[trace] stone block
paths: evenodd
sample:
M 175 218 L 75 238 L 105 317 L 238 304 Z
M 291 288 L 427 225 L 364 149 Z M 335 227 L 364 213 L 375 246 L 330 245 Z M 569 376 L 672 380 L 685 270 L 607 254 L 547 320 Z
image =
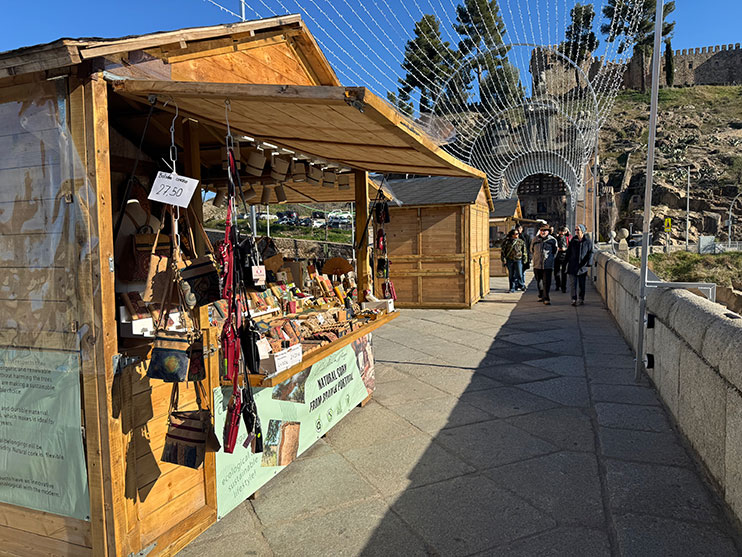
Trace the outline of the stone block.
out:
M 333 555 L 334 557 L 404 555 L 424 557 L 429 554 L 423 542 L 379 499 L 373 499 L 354 506 L 336 508 L 325 514 L 319 514 L 267 528 L 264 533 L 270 544 L 272 552 L 259 555 Z M 214 547 L 204 548 L 202 555 L 250 555 L 249 551 L 242 553 L 243 539 L 254 537 L 248 530 L 243 530 L 238 537 L 234 537 L 220 550 Z M 240 550 L 235 550 L 236 540 Z
M 553 528 L 555 521 L 522 499 L 499 487 L 488 478 L 478 475 L 471 475 L 405 491 L 392 505 L 393 510 L 434 549 L 436 555 L 463 556 L 483 552 L 494 546 L 503 544 Z
M 487 476 L 502 487 L 509 490 L 556 519 L 560 525 L 576 525 L 599 528 L 605 523 L 597 458 L 594 454 L 563 452 L 559 452 L 500 467 L 486 472 Z
M 574 408 L 556 408 L 505 419 L 506 422 L 566 451 L 595 452 L 595 438 L 591 420 L 582 409 Z
M 679 378 L 680 366 L 680 356 L 684 343 L 669 329 L 662 322 L 656 322 L 654 335 L 654 344 L 648 347 L 655 357 L 655 385 L 660 393 L 661 397 L 674 416 L 678 417 Z
M 617 537 L 621 555 L 702 555 L 718 557 L 732 557 L 738 554 L 731 538 L 714 526 L 702 525 L 645 515 L 627 514 L 615 518 Z
M 680 291 L 675 294 L 679 300 L 676 306 L 676 311 L 671 321 L 667 323 L 668 327 L 676 332 L 678 336 L 686 342 L 698 354 L 702 354 L 704 338 L 709 328 L 719 319 L 719 315 L 714 304 L 705 299 L 685 291 Z
M 384 445 L 375 445 L 348 451 L 343 455 L 364 478 L 384 496 L 390 496 L 400 493 L 406 489 L 434 483 L 473 472 L 474 468 L 464 462 L 434 442 L 428 435 L 421 434 L 416 436 L 390 441 Z
M 662 433 L 620 429 L 606 428 L 600 427 L 599 434 L 601 445 L 601 451 L 604 456 L 623 460 L 680 466 L 691 466 L 691 462 L 683 447 L 678 442 L 678 436 L 673 432 Z
M 709 367 L 691 350 L 685 350 L 681 352 L 680 365 L 680 382 L 678 422 L 683 432 L 718 482 L 724 480 L 724 456 L 726 437 L 726 387 L 722 378 Z
M 726 392 L 726 425 L 725 458 L 725 474 L 723 480 L 719 479 L 725 491 L 725 499 L 737 517 L 742 517 L 742 397 L 736 389 L 728 388 Z
M 706 360 L 713 366 L 718 369 L 719 373 L 738 388 L 742 390 L 742 365 L 739 360 L 742 353 L 742 320 L 728 318 L 723 310 L 715 321 L 711 324 L 706 332 L 701 353 Z
M 647 308 L 649 312 L 656 315 L 658 319 L 666 323 L 670 322 L 670 316 L 671 312 L 679 300 L 674 294 L 674 290 L 669 288 L 652 288 L 647 290 Z
M 596 403 L 595 407 L 598 424 L 603 427 L 620 428 L 624 429 L 667 433 L 673 431 L 663 409 L 659 407 L 614 403 Z
M 456 453 L 463 460 L 481 470 L 528 459 L 555 451 L 556 447 L 552 444 L 527 433 L 518 428 L 499 420 L 483 422 L 442 430 L 436 438 L 436 442 Z
M 289 466 L 278 476 L 270 481 L 261 491 L 261 495 L 253 503 L 257 516 L 263 525 L 289 520 L 305 514 L 331 511 L 341 505 L 369 498 L 376 495 L 376 491 L 359 475 L 349 462 L 340 455 L 332 453 L 325 456 L 303 460 L 301 465 Z
M 712 495 L 695 470 L 681 467 L 618 461 L 611 459 L 605 459 L 606 471 L 606 486 L 609 498 L 609 505 L 615 514 L 630 513 L 638 513 L 695 522 L 710 523 L 718 523 L 722 517 Z
M 609 538 L 605 531 L 576 527 L 560 527 L 541 534 L 498 547 L 494 550 L 487 551 L 486 555 L 494 555 L 512 557 L 555 556 L 576 556 L 607 557 L 611 555 Z

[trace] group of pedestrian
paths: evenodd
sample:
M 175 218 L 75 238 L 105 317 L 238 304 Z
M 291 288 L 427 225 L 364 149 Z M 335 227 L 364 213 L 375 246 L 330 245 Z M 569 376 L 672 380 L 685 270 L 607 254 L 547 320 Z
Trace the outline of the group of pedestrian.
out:
M 592 240 L 585 234 L 586 230 L 584 224 L 577 225 L 574 236 L 570 236 L 569 229 L 564 225 L 554 236 L 554 228 L 544 223 L 539 228 L 538 235 L 531 241 L 520 224 L 510 231 L 502 246 L 501 257 L 508 270 L 509 284 L 509 292 L 513 293 L 517 290 L 526 291 L 524 275 L 526 269 L 532 265 L 539 292 L 538 299 L 546 305 L 551 305 L 550 294 L 553 276 L 555 282 L 556 290 L 566 294 L 568 277 L 573 306 L 584 304 L 587 275 L 592 264 L 593 250 Z

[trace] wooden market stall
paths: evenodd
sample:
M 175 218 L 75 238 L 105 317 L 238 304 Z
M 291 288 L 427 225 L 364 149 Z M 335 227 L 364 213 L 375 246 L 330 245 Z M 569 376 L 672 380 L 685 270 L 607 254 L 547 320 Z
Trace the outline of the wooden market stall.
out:
M 331 171 L 314 184 L 289 178 L 283 184 L 287 201 L 355 201 L 359 238 L 369 209 L 368 171 L 474 176 L 479 173 L 439 149 L 417 127 L 363 87 L 342 87 L 298 15 L 251 22 L 168 32 L 114 40 L 68 39 L 0 54 L 0 368 L 2 419 L 6 479 L 0 490 L 0 549 L 6 555 L 173 555 L 223 515 L 218 456 L 210 452 L 200 470 L 161 462 L 171 386 L 145 377 L 150 344 L 121 336 L 118 249 L 112 229 L 130 174 L 146 189 L 175 141 L 179 173 L 201 180 L 201 187 L 218 193 L 227 185 L 222 160 L 227 114 L 245 166 L 256 146 L 282 148 Z M 279 377 L 288 381 L 320 361 L 367 337 L 369 332 L 395 316 L 381 317 L 305 358 Z M 218 333 L 204 306 L 198 316 L 203 333 L 207 392 L 219 393 Z M 263 173 L 244 180 L 261 198 L 263 188 L 277 186 L 268 164 Z M 365 245 L 357 253 L 359 292 L 368 288 L 370 271 Z M 278 378 L 250 377 L 268 398 Z M 181 409 L 195 409 L 194 389 L 181 390 Z M 201 218 L 201 195 L 198 189 L 191 205 L 197 220 Z M 206 406 L 216 413 L 220 402 L 208 399 Z
M 507 276 L 507 270 L 501 261 L 501 251 L 500 247 L 508 232 L 513 229 L 518 222 L 522 219 L 522 213 L 520 203 L 518 198 L 500 199 L 494 200 L 494 208 L 489 217 L 490 272 L 490 276 L 495 277 L 502 277 Z
M 386 237 L 389 274 L 397 294 L 397 306 L 403 308 L 469 308 L 489 292 L 488 216 L 492 208 L 492 199 L 484 178 L 421 177 L 417 178 L 388 180 L 387 185 L 402 205 L 390 204 L 390 222 L 384 225 Z M 382 280 L 376 278 L 377 295 L 381 295 Z

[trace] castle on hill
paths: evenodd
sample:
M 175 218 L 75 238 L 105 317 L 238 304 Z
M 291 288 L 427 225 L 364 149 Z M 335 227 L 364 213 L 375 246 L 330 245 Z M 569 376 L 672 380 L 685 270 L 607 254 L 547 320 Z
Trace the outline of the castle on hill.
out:
M 742 49 L 738 43 L 674 51 L 674 87 L 684 87 L 702 85 L 742 85 Z M 562 95 L 577 87 L 577 76 L 581 74 L 552 51 L 553 48 L 535 48 L 531 56 L 530 67 L 533 83 L 533 91 L 555 95 Z M 623 89 L 641 89 L 643 83 L 647 85 L 651 82 L 651 55 L 642 61 L 640 54 L 636 52 L 627 65 L 612 63 L 604 64 L 600 57 L 582 63 L 581 70 L 592 81 L 602 73 L 602 79 L 619 80 Z M 662 52 L 661 84 L 666 84 L 665 63 L 665 51 Z

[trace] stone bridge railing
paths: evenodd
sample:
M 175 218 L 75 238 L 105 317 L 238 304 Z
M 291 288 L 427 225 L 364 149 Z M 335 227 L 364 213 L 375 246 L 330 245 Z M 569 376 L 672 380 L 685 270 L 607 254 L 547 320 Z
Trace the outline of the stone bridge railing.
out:
M 738 519 L 742 519 L 742 319 L 722 306 L 687 291 L 664 288 L 648 289 L 647 309 L 650 315 L 654 316 L 654 327 L 648 328 L 645 341 L 646 353 L 654 355 L 654 366 L 647 372 L 679 427 L 697 453 Z M 638 323 L 638 300 L 640 277 L 637 269 L 613 256 L 602 253 L 597 256 L 598 269 L 596 286 L 630 345 L 635 348 Z

